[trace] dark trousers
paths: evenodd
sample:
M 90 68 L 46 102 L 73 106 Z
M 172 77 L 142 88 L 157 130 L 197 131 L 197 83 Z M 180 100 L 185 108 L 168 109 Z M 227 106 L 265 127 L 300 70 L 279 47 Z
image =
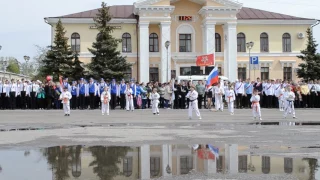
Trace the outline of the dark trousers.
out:
M 76 109 L 77 105 L 77 96 L 76 95 L 72 95 L 71 104 L 71 109 Z
M 268 95 L 267 98 L 266 104 L 266 108 L 272 108 L 272 95 Z
M 316 101 L 316 107 L 319 108 L 320 108 L 320 92 L 317 92 Z
M 311 104 L 307 106 L 310 108 L 314 108 L 315 106 L 315 104 L 316 100 L 315 102 L 316 98 L 316 92 L 311 92 L 309 96 L 309 104 Z
M 36 93 L 35 92 L 31 92 L 30 95 L 30 105 L 31 109 L 35 109 L 36 107 L 36 99 L 35 95 Z
M 180 105 L 179 107 L 179 94 L 177 93 L 175 93 L 174 105 L 174 109 L 179 109 Z
M 186 106 L 185 101 L 185 94 L 182 94 L 180 100 L 180 109 L 185 109 Z
M 10 105 L 11 110 L 12 109 L 16 109 L 16 92 L 10 92 L 10 99 L 9 97 Z
M 2 109 L 6 109 L 8 104 L 6 94 L 5 93 L 1 93 L 0 98 L 0 108 Z
M 21 95 L 17 95 L 16 100 L 16 107 L 17 109 L 21 109 Z
M 95 103 L 95 98 L 94 93 L 89 93 L 89 96 L 90 100 L 89 98 L 90 104 L 90 109 L 92 109 L 92 110 L 96 108 L 94 107 Z
M 160 106 L 159 104 L 160 108 L 164 108 L 164 98 L 162 97 L 160 97 Z
M 98 108 L 99 108 L 100 104 L 101 101 L 99 96 L 97 94 L 95 97 L 95 109 Z
M 125 109 L 126 105 L 126 103 L 125 94 L 120 94 L 120 105 L 121 109 Z
M 243 99 L 243 94 L 237 94 L 236 101 L 237 108 L 242 108 L 243 104 L 242 105 Z
M 21 101 L 20 105 L 21 107 L 20 108 L 22 109 L 26 109 L 26 101 L 27 103 L 26 98 L 26 91 L 21 91 Z
M 38 98 L 37 100 L 38 104 L 38 108 L 42 109 L 46 108 L 44 107 L 45 105 L 44 106 L 45 103 L 45 98 Z
M 272 101 L 272 107 L 275 108 L 279 108 L 278 98 L 275 96 L 273 96 Z
M 307 95 L 303 95 L 302 93 L 302 97 L 303 103 L 302 108 L 306 108 L 307 106 L 308 96 Z M 308 106 L 309 106 L 309 105 L 308 104 Z
M 201 109 L 202 107 L 203 95 L 198 95 L 198 108 Z
M 111 102 L 110 106 L 111 104 L 111 109 L 115 109 L 117 102 L 117 98 L 116 94 L 111 94 Z
M 252 94 L 247 94 L 244 98 L 243 96 L 244 102 L 243 106 L 246 108 L 251 108 L 251 104 L 250 100 L 252 96 Z
M 85 109 L 85 95 L 84 94 L 80 94 L 79 96 L 80 104 L 79 102 L 80 109 Z
M 52 107 L 52 97 L 46 97 L 46 107 L 47 109 L 51 109 Z

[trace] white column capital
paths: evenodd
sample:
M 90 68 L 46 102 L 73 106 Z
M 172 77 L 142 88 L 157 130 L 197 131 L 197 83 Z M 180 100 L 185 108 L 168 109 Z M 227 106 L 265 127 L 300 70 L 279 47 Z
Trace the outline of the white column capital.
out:
M 161 21 L 160 24 L 160 26 L 164 27 L 165 26 L 171 26 L 171 22 L 169 21 Z
M 145 22 L 139 22 L 139 28 L 149 28 L 149 24 L 151 23 L 147 22 L 143 21 Z

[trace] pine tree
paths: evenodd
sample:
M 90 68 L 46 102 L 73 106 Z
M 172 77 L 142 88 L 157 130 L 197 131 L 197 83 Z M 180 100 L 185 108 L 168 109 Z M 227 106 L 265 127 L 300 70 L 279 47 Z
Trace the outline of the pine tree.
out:
M 51 49 L 47 52 L 45 60 L 43 60 L 44 68 L 42 68 L 43 73 L 49 75 L 53 75 L 53 78 L 55 81 L 59 79 L 59 76 L 68 77 L 70 76 L 72 71 L 73 57 L 73 53 L 71 50 L 70 45 L 68 45 L 68 39 L 69 38 L 65 37 L 66 32 L 62 24 L 61 20 L 59 20 L 56 26 L 55 32 L 56 32 L 53 45 L 49 47 Z
M 79 80 L 79 79 L 84 77 L 84 68 L 82 66 L 83 64 L 84 63 L 79 60 L 79 54 L 77 53 L 74 54 L 74 59 L 72 67 L 72 71 L 70 75 L 70 78 L 68 78 L 75 81 Z
M 317 45 L 315 40 L 314 40 L 312 31 L 309 27 L 307 30 L 307 47 L 306 49 L 301 51 L 302 54 L 304 54 L 296 57 L 300 58 L 303 62 L 304 63 L 299 64 L 299 68 L 300 67 L 297 72 L 299 78 L 303 78 L 304 80 L 308 80 L 319 79 L 320 77 L 320 55 L 316 53 L 318 44 Z
M 124 77 L 124 72 L 131 66 L 126 61 L 125 57 L 121 56 L 120 52 L 116 49 L 121 41 L 121 39 L 117 39 L 113 37 L 111 33 L 113 32 L 114 28 L 107 23 L 113 18 L 109 15 L 109 7 L 107 7 L 106 3 L 102 2 L 102 8 L 98 10 L 97 18 L 94 18 L 95 24 L 99 32 L 96 38 L 96 42 L 93 43 L 92 48 L 87 49 L 94 55 L 91 61 L 88 65 L 89 72 L 92 77 L 96 79 L 101 77 L 106 78 L 112 79 L 110 78 L 120 79 Z

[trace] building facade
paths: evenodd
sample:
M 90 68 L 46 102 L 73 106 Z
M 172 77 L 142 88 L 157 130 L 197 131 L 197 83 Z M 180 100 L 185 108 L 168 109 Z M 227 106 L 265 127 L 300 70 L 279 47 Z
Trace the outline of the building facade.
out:
M 307 28 L 317 24 L 317 20 L 297 17 L 250 8 L 245 7 L 240 3 L 230 0 L 139 0 L 132 5 L 110 6 L 110 13 L 113 17 L 109 24 L 115 27 L 114 36 L 123 40 L 119 45 L 119 50 L 133 66 L 125 73 L 132 78 L 142 82 L 156 81 L 167 82 L 172 78 L 181 75 L 189 75 L 191 71 L 191 66 L 196 66 L 196 59 L 198 55 L 215 54 L 215 64 L 219 69 L 221 75 L 228 77 L 231 81 L 249 78 L 261 77 L 263 79 L 279 79 L 296 80 L 296 68 L 301 61 L 296 56 L 300 54 L 300 50 L 305 49 L 307 40 L 305 36 Z M 91 46 L 98 33 L 93 20 L 97 13 L 98 9 L 63 16 L 46 18 L 46 22 L 52 26 L 52 40 L 54 39 L 55 25 L 60 18 L 65 27 L 72 50 L 80 52 L 80 59 L 87 64 L 92 56 L 88 50 Z M 247 46 L 247 42 L 253 42 L 254 46 L 250 50 L 250 56 L 259 58 L 259 64 L 249 69 L 249 50 Z M 208 74 L 205 67 L 201 67 L 201 74 Z M 165 45 L 167 41 L 171 42 L 167 49 Z

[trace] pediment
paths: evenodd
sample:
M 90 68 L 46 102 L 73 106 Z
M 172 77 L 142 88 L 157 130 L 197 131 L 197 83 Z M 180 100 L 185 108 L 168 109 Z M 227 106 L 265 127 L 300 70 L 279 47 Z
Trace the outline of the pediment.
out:
M 198 4 L 200 4 L 204 6 L 221 7 L 236 8 L 241 9 L 242 5 L 242 3 L 239 3 L 232 0 L 187 0 Z M 140 0 L 134 3 L 135 8 L 136 7 L 147 6 L 167 6 L 174 5 L 174 3 L 180 1 L 184 1 L 182 0 Z

